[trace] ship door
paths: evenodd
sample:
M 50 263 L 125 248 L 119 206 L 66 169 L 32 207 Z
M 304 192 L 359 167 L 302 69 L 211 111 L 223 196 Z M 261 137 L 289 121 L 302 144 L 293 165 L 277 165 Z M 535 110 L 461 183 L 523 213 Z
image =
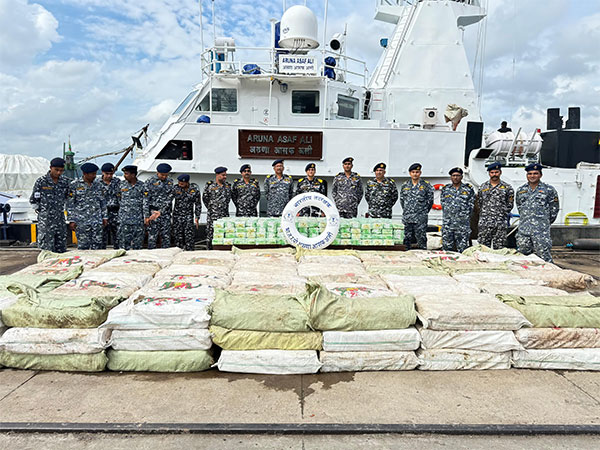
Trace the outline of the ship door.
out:
M 269 106 L 269 97 L 254 97 L 253 101 L 252 112 L 253 122 L 254 124 L 273 125 L 278 125 L 278 99 L 272 96 L 270 102 L 270 108 Z M 269 115 L 269 108 L 271 110 Z

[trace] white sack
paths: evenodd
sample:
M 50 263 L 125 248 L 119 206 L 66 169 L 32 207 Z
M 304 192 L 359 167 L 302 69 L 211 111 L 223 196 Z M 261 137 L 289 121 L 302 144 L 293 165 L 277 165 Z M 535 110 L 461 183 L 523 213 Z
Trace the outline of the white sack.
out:
M 398 296 L 397 294 L 391 290 L 378 287 L 374 287 L 365 285 L 361 285 L 338 283 L 326 283 L 325 286 L 329 291 L 337 295 L 348 298 L 365 298 L 388 297 Z
M 527 349 L 544 349 L 567 348 L 600 348 L 600 329 L 596 328 L 524 328 L 515 332 L 516 339 Z
M 585 370 L 596 371 L 600 370 L 600 349 L 596 348 L 593 349 L 581 348 L 575 349 L 533 349 L 512 352 L 512 359 L 513 367 L 517 368 L 534 369 L 571 370 Z
M 420 334 L 413 326 L 405 329 L 395 330 L 352 331 L 327 331 L 323 332 L 323 350 L 331 352 L 360 352 L 373 351 L 377 352 L 392 351 L 409 351 L 418 349 L 420 345 Z
M 97 353 L 102 351 L 108 346 L 106 340 L 105 333 L 96 329 L 60 329 L 38 328 L 10 328 L 4 333 L 0 339 L 0 350 L 13 353 L 45 355 L 76 354 L 84 354 Z
M 509 351 L 522 349 L 522 347 L 515 337 L 513 331 L 440 331 L 421 328 L 420 331 L 423 349 L 457 349 L 476 350 L 494 352 L 500 353 Z
M 207 282 L 205 277 L 181 276 L 170 275 L 172 276 L 156 277 L 142 289 L 145 291 L 151 291 L 169 296 L 181 296 L 188 297 L 192 296 L 205 299 L 212 301 L 215 297 L 215 291 L 214 287 L 206 285 Z
M 161 270 L 162 266 L 156 261 L 147 261 L 139 260 L 136 258 L 126 256 L 117 258 L 107 262 L 98 267 L 96 270 L 104 272 L 111 272 L 133 274 L 144 274 L 153 275 Z
M 173 260 L 173 264 L 180 265 L 184 265 L 189 264 L 196 265 L 200 264 L 205 265 L 227 265 L 232 266 L 237 259 L 235 255 L 229 251 L 202 250 L 200 251 L 188 251 L 177 254 Z
M 524 284 L 482 284 L 481 286 L 483 291 L 493 295 L 500 294 L 526 296 L 552 296 L 569 295 L 568 292 L 546 286 Z
M 106 272 L 102 272 L 96 269 L 83 273 L 80 277 L 69 281 L 51 292 L 54 294 L 60 294 L 66 296 L 81 296 L 83 295 L 91 297 L 120 297 L 124 298 L 128 297 L 141 287 L 150 281 L 152 276 L 144 274 L 123 274 Z
M 214 276 L 228 278 L 231 271 L 229 267 L 225 266 L 195 265 L 183 265 L 173 264 L 157 273 L 156 276 L 171 275 L 200 276 Z
M 454 279 L 462 283 L 468 283 L 473 285 L 482 286 L 490 284 L 519 285 L 542 285 L 546 283 L 533 279 L 526 279 L 514 274 L 497 271 L 491 271 L 485 272 L 474 272 L 462 273 L 453 275 Z
M 361 264 L 345 265 L 329 265 L 313 263 L 298 264 L 298 275 L 305 277 L 328 275 L 362 276 L 368 275 L 364 268 Z
M 302 264 L 312 263 L 330 265 L 361 265 L 361 260 L 355 256 L 349 255 L 331 255 L 331 256 L 320 254 L 318 255 L 304 255 L 300 258 L 299 262 Z
M 419 359 L 419 370 L 476 370 L 499 369 L 509 369 L 511 365 L 510 360 L 511 352 L 500 353 L 471 350 L 447 349 L 434 349 L 430 350 L 420 350 L 416 353 Z
M 475 294 L 468 296 L 451 296 L 439 294 L 418 297 L 415 302 L 418 317 L 424 328 L 438 330 L 455 330 L 459 331 L 466 330 L 516 330 L 525 326 L 532 326 L 519 311 L 501 302 L 489 294 Z
M 234 350 L 223 350 L 217 364 L 218 370 L 226 372 L 252 373 L 259 374 L 277 374 L 281 375 L 292 374 L 308 374 L 315 373 L 320 369 L 321 365 L 317 357 L 317 352 L 313 350 L 246 350 L 242 351 Z
M 208 329 L 153 329 L 149 330 L 113 330 L 111 336 L 110 345 L 114 350 L 137 351 L 171 351 L 194 350 L 209 350 L 212 346 L 212 340 Z
M 413 351 L 382 351 L 334 352 L 322 351 L 320 354 L 320 360 L 322 364 L 321 372 L 343 372 L 366 371 L 377 371 L 386 370 L 390 371 L 407 370 L 412 370 L 416 368 L 420 362 Z
M 460 283 L 451 277 L 446 275 L 432 276 L 403 276 L 395 274 L 384 274 L 380 277 L 385 280 L 390 289 L 400 294 L 405 294 L 412 295 L 416 297 L 423 295 L 434 294 L 439 294 L 443 292 L 468 295 L 473 294 L 478 294 L 481 290 L 473 285 L 465 283 Z

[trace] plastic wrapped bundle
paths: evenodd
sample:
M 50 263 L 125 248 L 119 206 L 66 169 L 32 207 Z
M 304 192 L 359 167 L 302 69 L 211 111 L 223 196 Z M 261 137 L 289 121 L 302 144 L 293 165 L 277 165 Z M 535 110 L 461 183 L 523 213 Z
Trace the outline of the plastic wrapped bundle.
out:
M 478 370 L 501 369 L 509 369 L 511 366 L 511 352 L 506 352 L 502 353 L 473 350 L 451 349 L 439 349 L 425 350 L 421 349 L 416 352 L 419 359 L 419 370 L 433 370 L 437 371 L 454 370 Z
M 173 264 L 178 265 L 211 265 L 232 267 L 234 265 L 237 258 L 233 253 L 226 251 L 213 251 L 195 251 L 179 253 L 173 260 Z
M 398 294 L 412 295 L 416 297 L 433 294 L 438 294 L 441 292 L 451 292 L 455 294 L 471 295 L 480 293 L 480 289 L 471 284 L 465 283 L 460 283 L 448 275 L 422 276 L 403 276 L 395 274 L 383 274 L 381 276 L 386 282 L 390 289 Z
M 102 272 L 98 270 L 87 271 L 87 272 L 76 279 L 69 281 L 56 289 L 51 293 L 57 296 L 72 297 L 79 297 L 84 296 L 97 298 L 106 297 L 115 298 L 119 300 L 129 297 L 131 294 L 151 280 L 151 275 L 143 274 L 128 273 L 124 274 L 120 273 Z
M 368 275 L 362 264 L 344 265 L 327 265 L 315 263 L 298 264 L 298 275 L 305 277 L 309 277 L 325 275 L 357 276 L 366 276 Z
M 562 348 L 560 349 L 529 349 L 512 352 L 512 363 L 514 368 L 535 369 L 568 370 L 579 370 L 596 371 L 600 370 L 600 348 Z
M 124 257 L 117 258 L 110 261 L 99 266 L 96 270 L 106 273 L 111 272 L 133 274 L 146 274 L 152 276 L 156 273 L 161 270 L 162 266 L 158 262 L 141 260 L 135 257 L 124 256 Z
M 180 296 L 189 297 L 194 296 L 199 298 L 203 298 L 213 301 L 215 296 L 215 288 L 207 284 L 205 277 L 182 276 L 170 275 L 171 276 L 156 277 L 142 289 L 148 291 L 174 297 Z
M 275 332 L 228 329 L 213 325 L 211 325 L 210 330 L 214 343 L 225 350 L 261 350 L 268 349 L 291 350 L 322 350 L 323 335 L 319 332 Z
M 164 351 L 131 351 L 109 350 L 107 368 L 112 371 L 156 372 L 171 373 L 204 371 L 210 369 L 214 361 L 210 351 L 204 350 Z
M 366 371 L 389 371 L 414 370 L 419 365 L 419 361 L 413 351 L 371 351 L 337 352 L 325 351 L 320 353 L 321 372 L 343 372 Z
M 339 283 L 327 283 L 323 285 L 332 293 L 343 297 L 352 298 L 361 298 L 384 297 L 390 297 L 397 296 L 397 294 L 388 289 L 373 287 L 366 285 Z
M 111 334 L 110 345 L 114 350 L 123 351 L 173 351 L 196 350 L 209 350 L 212 346 L 212 342 L 210 333 L 207 329 L 193 328 L 187 329 L 158 329 L 136 330 L 113 330 Z
M 501 353 L 509 351 L 522 349 L 522 347 L 515 337 L 513 331 L 479 330 L 473 330 L 461 331 L 451 330 L 441 331 L 422 328 L 419 330 L 422 342 L 422 349 L 458 349 L 483 351 Z
M 413 327 L 397 330 L 345 331 L 327 331 L 323 332 L 323 350 L 330 352 L 380 352 L 403 351 L 412 351 L 419 348 L 421 340 L 419 332 Z
M 157 273 L 155 277 L 160 277 L 168 275 L 203 276 L 209 276 L 218 277 L 229 280 L 231 269 L 226 266 L 195 265 L 179 265 L 173 264 Z
M 287 374 L 307 374 L 316 373 L 321 367 L 316 351 L 310 350 L 223 350 L 218 361 L 217 366 L 220 371 L 227 372 L 286 375 Z
M 515 336 L 525 349 L 546 349 L 569 348 L 600 348 L 600 328 L 525 328 L 515 331 Z
M 82 266 L 85 270 L 92 269 L 107 261 L 125 254 L 125 250 L 76 250 L 63 253 L 54 253 L 43 249 L 38 256 L 38 265 L 53 268 L 61 268 L 78 266 Z

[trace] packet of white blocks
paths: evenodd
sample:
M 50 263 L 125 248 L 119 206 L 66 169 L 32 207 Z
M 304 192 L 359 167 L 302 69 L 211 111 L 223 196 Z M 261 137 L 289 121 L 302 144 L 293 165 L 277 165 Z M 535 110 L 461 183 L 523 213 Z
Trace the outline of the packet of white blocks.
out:
M 440 331 L 421 328 L 420 333 L 423 349 L 457 349 L 476 350 L 494 352 L 500 353 L 509 351 L 522 349 L 522 345 L 517 340 L 512 331 Z
M 207 280 L 203 277 L 183 276 L 169 275 L 171 276 L 156 277 L 148 284 L 143 289 L 143 291 L 151 291 L 155 293 L 160 293 L 169 296 L 183 296 L 188 297 L 193 296 L 213 301 L 215 296 L 215 291 L 214 287 L 207 285 Z
M 120 297 L 125 298 L 129 296 L 138 289 L 152 279 L 151 275 L 143 274 L 123 274 L 104 272 L 95 269 L 86 272 L 77 278 L 67 282 L 51 292 L 66 296 L 78 296 L 85 295 L 91 297 Z
M 313 350 L 223 350 L 218 361 L 217 366 L 220 371 L 229 372 L 264 374 L 276 374 L 280 375 L 293 374 L 308 374 L 315 373 L 320 369 L 321 365 L 317 357 L 317 352 Z
M 98 353 L 102 351 L 108 346 L 105 333 L 96 329 L 62 329 L 40 328 L 10 328 L 4 333 L 0 339 L 0 350 L 13 353 L 45 355 L 74 354 L 85 354 Z
M 499 301 L 490 294 L 473 294 L 469 296 L 447 296 L 438 294 L 418 297 L 415 302 L 418 317 L 425 329 L 444 330 L 455 330 L 459 331 L 470 330 L 498 330 L 505 331 L 516 330 L 526 326 L 532 327 L 530 322 L 518 311 Z
M 416 297 L 422 295 L 433 294 L 437 294 L 443 291 L 455 294 L 478 294 L 480 289 L 470 284 L 464 283 L 460 283 L 451 277 L 446 275 L 434 276 L 403 276 L 395 274 L 383 274 L 381 276 L 386 282 L 390 289 L 400 294 L 405 294 L 412 295 Z
M 420 345 L 420 334 L 413 326 L 406 329 L 394 330 L 352 331 L 327 331 L 323 332 L 323 350 L 330 352 L 363 352 L 372 351 L 376 352 L 391 351 L 407 351 L 416 350 Z
M 525 349 L 545 349 L 568 348 L 600 348 L 600 329 L 596 328 L 525 328 L 515 331 L 515 336 Z
M 512 352 L 506 352 L 502 353 L 473 350 L 451 349 L 435 349 L 425 350 L 421 349 L 416 352 L 419 359 L 419 370 L 476 370 L 499 369 L 509 369 L 511 366 L 510 357 Z
M 413 351 L 368 351 L 346 352 L 335 352 L 323 351 L 319 353 L 322 366 L 320 372 L 342 372 L 365 371 L 388 371 L 411 370 L 415 369 L 420 362 Z
M 517 368 L 532 369 L 574 370 L 587 370 L 600 371 L 600 348 L 574 348 L 572 349 L 530 349 L 512 352 L 512 359 L 513 367 Z
M 175 297 L 159 293 L 141 291 L 131 296 L 127 301 L 118 305 L 109 312 L 107 320 L 101 327 L 112 329 L 126 329 L 130 330 L 163 329 L 208 328 L 210 317 L 206 309 L 212 300 L 193 296 L 185 297 Z
M 212 346 L 212 340 L 208 329 L 161 329 L 139 330 L 113 330 L 111 335 L 110 344 L 112 348 L 116 350 L 133 351 L 172 351 L 195 350 L 209 350 Z

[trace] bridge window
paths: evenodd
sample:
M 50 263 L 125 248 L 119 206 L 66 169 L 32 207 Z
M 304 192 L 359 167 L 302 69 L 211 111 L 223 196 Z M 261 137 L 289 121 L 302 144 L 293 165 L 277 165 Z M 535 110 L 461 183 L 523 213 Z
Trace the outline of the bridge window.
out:
M 292 91 L 292 113 L 301 114 L 319 114 L 319 97 L 320 91 Z
M 170 140 L 164 147 L 156 158 L 156 159 L 169 160 L 193 160 L 192 145 L 192 141 L 188 140 Z
M 177 115 L 179 114 L 185 109 L 192 99 L 196 95 L 197 91 L 193 91 L 188 94 L 188 95 L 180 104 L 177 108 L 172 114 L 173 115 Z
M 237 90 L 233 88 L 212 88 L 212 112 L 237 112 Z M 196 108 L 199 111 L 205 112 L 210 111 L 209 103 L 210 95 L 208 92 Z
M 343 95 L 338 95 L 338 101 L 337 99 L 338 109 L 337 116 L 340 117 L 352 119 L 358 119 L 359 115 L 359 99 Z

